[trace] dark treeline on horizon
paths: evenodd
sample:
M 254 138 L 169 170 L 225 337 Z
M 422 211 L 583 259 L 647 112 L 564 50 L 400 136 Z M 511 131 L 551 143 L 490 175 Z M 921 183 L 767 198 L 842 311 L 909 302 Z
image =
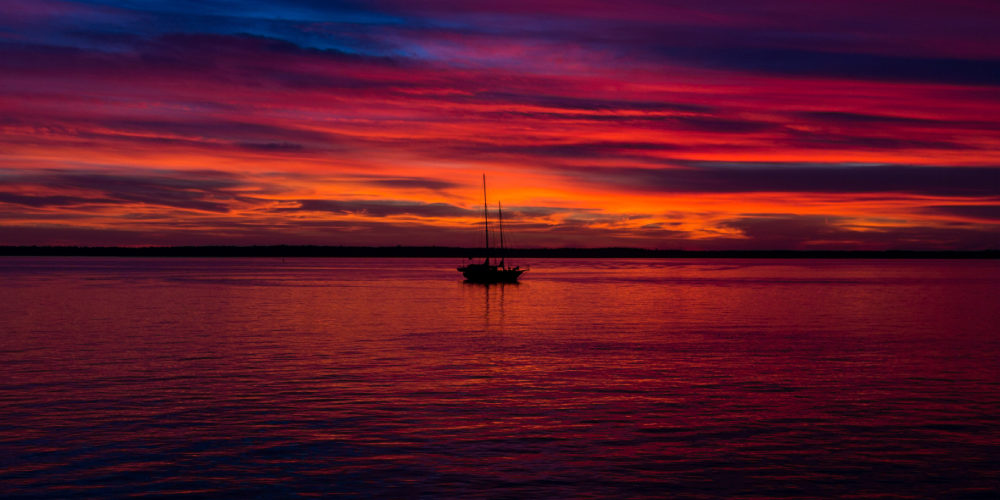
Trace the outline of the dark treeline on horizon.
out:
M 72 246 L 0 246 L 0 256 L 106 256 L 129 257 L 412 257 L 438 257 L 481 258 L 485 256 L 485 250 L 456 247 L 428 246 L 402 246 L 380 247 L 356 246 L 302 246 L 275 245 L 271 246 L 188 246 L 166 247 L 94 247 Z M 881 258 L 1000 259 L 1000 249 L 969 251 L 885 250 L 718 250 L 706 251 L 666 250 L 618 247 L 600 248 L 534 248 L 506 250 L 506 257 L 511 258 Z

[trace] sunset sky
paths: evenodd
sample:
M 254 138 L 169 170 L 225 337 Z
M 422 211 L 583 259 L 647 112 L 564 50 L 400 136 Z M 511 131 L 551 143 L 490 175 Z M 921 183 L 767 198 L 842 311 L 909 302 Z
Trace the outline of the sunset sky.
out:
M 0 10 L 0 245 L 131 245 L 269 244 L 478 246 L 483 175 L 487 175 L 491 202 L 503 201 L 506 226 L 516 246 L 625 246 L 668 249 L 1000 249 L 1000 3 L 995 0 L 803 2 L 797 1 L 415 1 L 215 0 L 108 1 L 1 0 Z

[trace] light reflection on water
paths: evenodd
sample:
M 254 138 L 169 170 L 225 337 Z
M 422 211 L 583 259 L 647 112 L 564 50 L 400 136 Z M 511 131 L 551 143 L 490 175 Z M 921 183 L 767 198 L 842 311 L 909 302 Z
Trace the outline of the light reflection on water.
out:
M 1000 311 L 1000 265 L 990 261 L 611 260 L 536 260 L 520 285 L 485 286 L 462 283 L 451 259 L 186 259 L 0 258 L 0 367 L 0 494 L 6 496 L 81 497 L 189 493 L 228 496 L 342 493 L 348 496 L 641 497 L 992 496 L 1000 489 Z

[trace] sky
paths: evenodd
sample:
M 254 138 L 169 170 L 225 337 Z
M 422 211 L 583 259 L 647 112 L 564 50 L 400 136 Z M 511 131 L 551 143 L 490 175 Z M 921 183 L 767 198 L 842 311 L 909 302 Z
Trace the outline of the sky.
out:
M 480 245 L 483 174 L 493 210 L 502 201 L 509 242 L 518 247 L 634 247 L 668 249 L 1000 249 L 1000 3 L 993 0 L 693 1 L 449 1 L 189 0 L 116 1 L 0 0 L 0 245 Z

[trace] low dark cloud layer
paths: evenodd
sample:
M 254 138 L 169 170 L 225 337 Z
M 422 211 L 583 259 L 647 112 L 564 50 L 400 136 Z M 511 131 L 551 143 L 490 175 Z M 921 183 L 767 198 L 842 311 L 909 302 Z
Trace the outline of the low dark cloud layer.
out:
M 50 170 L 41 172 L 23 172 L 4 176 L 9 188 L 13 187 L 50 190 L 82 191 L 96 193 L 96 196 L 28 195 L 7 192 L 0 195 L 0 201 L 35 207 L 44 207 L 92 204 L 113 204 L 118 205 L 141 204 L 200 211 L 224 213 L 229 211 L 229 204 L 235 200 L 247 199 L 254 189 L 232 174 L 217 171 L 147 172 L 132 174 L 103 172 L 61 171 Z
M 901 165 L 877 165 L 867 166 L 836 164 L 782 164 L 699 162 L 688 162 L 686 167 L 656 169 L 595 167 L 575 170 L 566 173 L 589 183 L 612 184 L 631 190 L 670 193 L 738 193 L 761 192 L 815 193 L 901 193 L 927 195 L 971 197 L 1000 196 L 1000 167 L 940 167 Z
M 282 212 L 297 211 L 328 212 L 343 214 L 352 214 L 370 217 L 383 217 L 405 215 L 424 217 L 466 217 L 473 216 L 478 212 L 444 203 L 427 203 L 392 200 L 335 200 L 316 199 L 312 200 L 298 200 L 299 207 L 277 209 Z
M 861 249 L 873 249 L 970 250 L 986 248 L 997 248 L 1000 243 L 1000 228 L 987 228 L 971 226 L 939 227 L 888 226 L 884 225 L 859 228 L 848 224 L 844 219 L 834 216 L 824 216 L 784 214 L 760 214 L 745 216 L 725 221 L 720 225 L 741 231 L 746 238 L 741 246 L 745 248 L 766 250 L 779 249 L 838 249 L 842 250 Z
M 936 205 L 927 207 L 926 210 L 931 213 L 938 214 L 951 215 L 995 222 L 1000 222 L 1000 204 L 987 204 L 983 205 Z
M 6 203 L 19 205 L 36 208 L 76 206 L 109 203 L 114 203 L 115 200 L 108 198 L 92 198 L 69 196 L 26 195 L 6 192 L 0 192 L 0 203 Z

